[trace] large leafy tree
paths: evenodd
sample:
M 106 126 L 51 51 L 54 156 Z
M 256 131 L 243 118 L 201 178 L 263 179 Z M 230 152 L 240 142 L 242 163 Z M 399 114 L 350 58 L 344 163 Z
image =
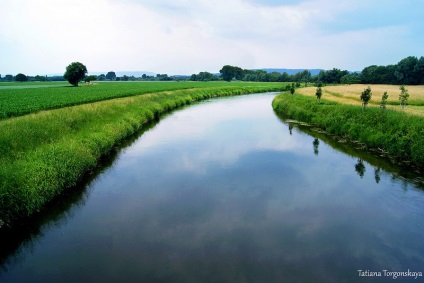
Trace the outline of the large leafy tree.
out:
M 241 80 L 243 77 L 243 70 L 239 67 L 227 65 L 225 65 L 219 72 L 221 73 L 223 80 L 230 82 L 234 77 L 235 78 L 239 80 Z
M 349 74 L 350 73 L 346 70 L 342 70 L 335 68 L 332 69 L 327 71 L 321 70 L 318 76 L 318 80 L 322 82 L 327 84 L 327 83 L 331 84 L 336 83 L 340 83 L 340 79 L 344 76 Z
M 406 84 L 417 84 L 420 82 L 415 77 L 414 69 L 418 62 L 417 58 L 413 56 L 409 56 L 409 57 L 403 59 L 398 63 L 396 68 L 395 75 L 399 83 Z
M 109 80 L 115 80 L 116 78 L 116 73 L 112 71 L 109 71 L 106 75 L 106 79 Z
M 28 77 L 25 75 L 21 73 L 20 73 L 15 76 L 15 80 L 19 82 L 24 82 L 28 80 Z
M 72 63 L 66 67 L 66 71 L 64 75 L 64 78 L 69 81 L 68 82 L 74 86 L 78 86 L 78 83 L 84 78 L 87 73 L 87 69 L 86 66 L 79 62 L 74 62 Z

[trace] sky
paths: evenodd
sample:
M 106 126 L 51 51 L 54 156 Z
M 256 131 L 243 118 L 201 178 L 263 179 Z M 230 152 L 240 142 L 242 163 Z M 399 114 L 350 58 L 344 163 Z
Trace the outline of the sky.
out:
M 346 69 L 352 71 L 360 71 L 366 66 L 395 64 L 407 56 L 424 57 L 424 1 L 419 0 L 274 0 L 73 0 L 0 0 L 0 75 L 23 73 L 27 75 L 43 75 L 64 72 L 67 65 L 77 61 L 85 64 L 89 72 L 147 71 L 172 75 L 189 75 L 203 71 L 218 72 L 225 65 L 233 65 L 246 69 L 271 68 Z

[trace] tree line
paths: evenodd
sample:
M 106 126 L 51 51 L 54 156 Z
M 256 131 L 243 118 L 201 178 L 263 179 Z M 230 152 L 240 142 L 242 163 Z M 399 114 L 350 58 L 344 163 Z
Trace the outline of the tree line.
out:
M 115 72 L 111 71 L 105 74 L 84 76 L 83 80 L 87 82 L 94 81 L 164 81 L 183 80 L 187 80 L 190 76 L 168 76 L 168 74 L 156 74 L 155 76 L 151 76 L 144 74 L 140 77 L 130 76 L 125 75 L 121 76 L 117 76 Z M 15 76 L 9 74 L 2 77 L 0 74 L 0 82 L 39 82 L 62 81 L 67 81 L 64 75 L 62 76 L 42 76 L 38 75 L 34 76 L 28 76 L 24 74 L 20 73 Z
M 206 71 L 188 76 L 169 76 L 166 74 L 158 74 L 151 76 L 144 74 L 140 77 L 129 76 L 125 76 L 118 77 L 115 72 L 111 71 L 105 74 L 97 75 L 84 76 L 85 81 L 103 81 L 172 81 L 186 80 L 197 81 L 220 81 L 218 80 L 230 81 L 234 80 L 256 82 L 291 82 L 309 84 L 307 83 L 324 84 L 384 84 L 407 85 L 424 85 L 424 57 L 417 58 L 412 55 L 401 60 L 395 65 L 380 66 L 374 65 L 366 67 L 360 72 L 352 72 L 335 68 L 331 70 L 321 70 L 318 74 L 313 76 L 309 70 L 304 70 L 292 75 L 285 72 L 268 72 L 264 70 L 253 70 L 243 69 L 236 66 L 224 65 L 217 75 Z M 33 77 L 20 73 L 15 76 L 7 75 L 4 77 L 0 76 L 0 81 L 16 81 L 20 82 L 31 81 L 66 81 L 65 76 L 58 76 L 50 77 L 37 75 Z
M 347 70 L 342 70 L 335 68 L 331 70 L 321 70 L 318 75 L 312 76 L 309 70 L 305 70 L 290 76 L 287 72 L 280 73 L 276 72 L 268 73 L 262 70 L 247 70 L 234 66 L 226 65 L 219 71 L 223 80 L 230 81 L 234 79 L 246 81 L 277 82 L 295 82 L 306 83 L 311 82 L 315 83 L 332 84 L 384 84 L 407 85 L 415 85 L 424 84 L 424 57 L 416 58 L 418 57 L 410 56 L 399 61 L 396 65 L 380 66 L 372 65 L 365 68 L 360 72 L 351 72 Z M 191 76 L 192 80 L 194 75 Z
M 41 82 L 50 81 L 65 81 L 64 77 L 62 76 L 42 76 L 38 75 L 34 76 L 28 76 L 24 74 L 20 73 L 15 76 L 9 74 L 2 77 L 0 74 L 0 81 L 3 82 L 11 82 L 15 81 L 18 82 L 37 81 Z

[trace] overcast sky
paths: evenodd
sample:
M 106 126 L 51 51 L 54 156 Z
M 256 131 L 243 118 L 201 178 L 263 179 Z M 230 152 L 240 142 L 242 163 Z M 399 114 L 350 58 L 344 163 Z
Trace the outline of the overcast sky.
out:
M 89 72 L 126 71 L 149 71 L 157 73 L 178 74 L 190 74 L 202 71 L 217 72 L 226 64 L 238 66 L 245 69 L 258 68 L 311 68 L 361 70 L 366 66 L 395 64 L 407 56 L 424 56 L 424 0 L 350 0 L 317 0 L 131 0 L 0 0 L 0 75 L 23 73 L 28 75 L 62 73 L 70 62 L 78 61 L 86 65 Z

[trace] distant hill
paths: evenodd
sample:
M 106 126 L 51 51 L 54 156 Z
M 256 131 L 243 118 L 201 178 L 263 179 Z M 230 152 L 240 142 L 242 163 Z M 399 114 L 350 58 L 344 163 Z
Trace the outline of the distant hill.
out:
M 285 72 L 290 75 L 293 75 L 299 72 L 301 72 L 305 70 L 309 70 L 310 71 L 312 76 L 318 75 L 319 73 L 322 69 L 293 69 L 275 68 L 265 68 L 261 69 L 253 69 L 256 70 L 262 70 L 267 72 L 268 73 L 277 72 L 281 74 Z

